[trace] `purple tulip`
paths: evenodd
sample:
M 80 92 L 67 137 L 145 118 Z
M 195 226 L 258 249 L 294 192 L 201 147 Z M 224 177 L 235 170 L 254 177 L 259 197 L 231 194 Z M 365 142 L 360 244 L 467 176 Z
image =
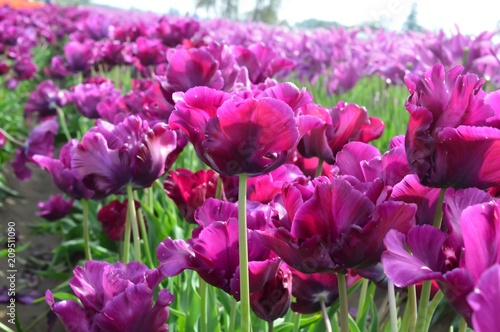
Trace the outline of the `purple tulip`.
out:
M 337 278 L 337 274 L 328 272 L 320 273 L 305 274 L 293 269 L 292 270 L 293 275 L 292 280 L 292 294 L 295 298 L 295 301 L 291 305 L 292 310 L 297 313 L 304 314 L 310 314 L 318 312 L 321 310 L 321 301 L 324 301 L 326 308 L 330 306 L 337 300 L 339 296 Z M 346 273 L 346 286 L 349 288 L 362 278 L 352 273 Z
M 307 183 L 308 179 L 304 175 L 298 167 L 292 164 L 284 164 L 271 172 L 255 177 L 249 178 L 247 182 L 247 200 L 256 201 L 265 204 L 267 204 L 272 201 L 275 196 L 281 193 L 281 189 L 285 183 L 295 182 L 303 184 Z M 235 203 L 238 199 L 238 177 L 227 177 L 223 176 L 222 178 L 224 185 L 224 193 L 227 200 Z
M 286 315 L 290 307 L 292 291 L 292 273 L 290 269 L 281 267 L 279 268 L 275 277 L 266 283 L 261 290 L 250 294 L 250 305 L 252 310 L 256 315 L 258 317 L 268 322 L 272 322 L 277 319 Z
M 49 201 L 45 202 L 39 202 L 38 205 L 40 212 L 35 212 L 36 215 L 49 221 L 53 221 L 58 220 L 64 217 L 69 214 L 73 206 L 74 198 L 67 201 L 63 198 L 62 194 L 57 194 L 50 197 Z
M 20 80 L 27 80 L 34 77 L 38 70 L 38 67 L 33 62 L 31 58 L 27 57 L 22 57 L 16 61 L 12 67 L 17 76 Z
M 404 232 L 408 231 L 415 222 L 414 216 L 416 211 L 416 205 L 399 202 L 384 201 L 376 206 L 371 199 L 356 189 L 347 180 L 331 177 L 315 179 L 309 188 L 295 184 L 283 189 L 283 199 L 290 223 L 290 228 L 282 227 L 267 230 L 259 233 L 261 241 L 280 256 L 287 264 L 303 273 L 330 272 L 345 272 L 347 268 L 367 268 L 377 264 L 384 249 L 382 241 L 389 230 L 398 229 Z
M 57 120 L 54 118 L 49 118 L 44 121 L 33 129 L 27 140 L 26 145 L 17 150 L 15 161 L 10 163 L 15 173 L 19 180 L 23 181 L 31 177 L 31 170 L 26 165 L 27 162 L 34 162 L 33 156 L 38 155 L 49 157 L 52 156 L 54 149 L 54 140 L 58 130 Z
M 240 282 L 239 278 L 238 233 L 238 210 L 236 204 L 213 199 L 209 199 L 195 212 L 195 221 L 201 226 L 193 231 L 193 238 L 186 241 L 182 240 L 173 240 L 169 237 L 162 242 L 157 249 L 157 257 L 161 264 L 159 268 L 164 276 L 176 276 L 186 269 L 194 270 L 208 283 L 225 291 L 239 300 Z M 247 212 L 248 222 L 249 281 L 250 293 L 258 291 L 270 280 L 275 276 L 281 262 L 271 251 L 262 245 L 255 235 L 254 229 L 264 229 L 270 225 L 271 211 L 268 207 L 255 202 L 249 203 Z
M 137 48 L 137 52 L 136 56 L 142 66 L 158 65 L 159 64 L 166 61 L 165 51 L 165 47 L 160 40 L 154 39 L 148 39 L 144 37 L 139 37 L 136 41 Z
M 49 289 L 46 293 L 45 298 L 52 311 L 56 314 L 66 329 L 71 332 L 98 331 L 103 331 L 160 332 L 168 331 L 168 325 L 164 325 L 169 315 L 168 305 L 173 302 L 174 296 L 166 289 L 160 290 L 156 302 L 153 307 L 153 292 L 163 278 L 157 269 L 149 270 L 145 265 L 138 262 L 131 262 L 127 264 L 119 262 L 112 265 L 106 262 L 87 261 L 84 268 L 79 266 L 74 269 L 74 276 L 69 282 L 72 289 L 81 302 L 83 307 L 77 302 L 73 300 L 67 300 L 59 302 L 54 302 L 54 297 Z
M 52 81 L 48 80 L 41 82 L 38 86 L 37 91 L 30 94 L 30 99 L 26 103 L 25 114 L 38 113 L 39 118 L 44 118 L 49 116 L 53 116 L 57 115 L 57 111 L 56 107 L 62 107 L 68 103 L 69 99 L 69 95 L 68 91 L 64 90 L 59 90 Z
M 52 78 L 57 79 L 61 79 L 68 75 L 68 70 L 65 65 L 64 58 L 61 56 L 56 56 L 51 59 L 51 64 L 50 68 L 44 68 L 44 72 L 50 75 Z
M 204 87 L 198 87 L 189 90 L 185 93 L 175 93 L 176 108 L 170 118 L 169 123 L 172 128 L 180 128 L 186 133 L 193 144 L 199 158 L 218 173 L 231 176 L 246 173 L 255 176 L 270 172 L 284 163 L 289 159 L 302 135 L 312 128 L 321 125 L 321 121 L 318 117 L 306 116 L 296 116 L 291 108 L 284 101 L 267 97 L 256 99 L 252 98 L 248 99 L 230 98 L 229 94 Z
M 64 46 L 64 51 L 68 70 L 75 73 L 78 72 L 85 72 L 89 70 L 94 63 L 95 53 L 94 47 L 92 42 L 81 43 L 77 41 L 72 41 Z
M 4 134 L 0 131 L 0 148 L 2 148 L 6 143 L 6 139 Z
M 475 285 L 486 270 L 495 264 L 500 263 L 500 256 L 497 249 L 500 242 L 500 220 L 499 216 L 500 208 L 497 202 L 485 200 L 484 192 L 477 189 L 467 189 L 467 191 L 458 191 L 455 196 L 447 195 L 448 227 L 448 235 L 429 225 L 414 227 L 409 231 L 407 236 L 396 231 L 390 231 L 384 240 L 387 250 L 382 256 L 382 262 L 386 273 L 396 286 L 405 287 L 426 280 L 437 280 L 441 289 L 451 304 L 470 323 L 472 311 L 466 299 L 473 290 Z M 459 223 L 455 218 L 460 218 Z
M 37 155 L 33 156 L 34 162 L 44 170 L 49 172 L 55 185 L 62 191 L 69 196 L 75 199 L 91 199 L 93 192 L 85 187 L 80 179 L 76 177 L 71 167 L 71 157 L 73 150 L 78 144 L 78 140 L 72 139 L 62 147 L 59 155 L 59 159 L 55 159 L 41 155 Z
M 97 215 L 97 220 L 101 222 L 103 231 L 109 239 L 116 241 L 122 240 L 125 229 L 126 219 L 127 215 L 128 201 L 126 198 L 122 204 L 119 200 L 114 200 L 103 206 L 99 211 Z M 136 210 L 136 214 L 138 213 L 137 211 L 140 207 L 140 203 L 134 200 L 134 205 Z
M 188 223 L 196 223 L 194 216 L 196 210 L 203 205 L 208 198 L 215 198 L 217 183 L 219 177 L 213 170 L 200 170 L 194 173 L 186 169 L 177 169 L 168 172 L 164 182 L 164 188 L 169 198 L 173 200 L 177 206 L 181 214 Z
M 248 70 L 251 81 L 256 84 L 259 83 L 264 82 L 266 78 L 272 77 L 277 74 L 282 74 L 287 72 L 295 66 L 294 62 L 288 59 L 280 57 L 271 47 L 267 46 L 263 43 L 256 43 L 251 45 L 247 48 L 242 46 L 233 46 L 232 50 L 235 55 L 236 60 L 240 66 L 245 66 Z
M 420 77 L 409 74 L 404 78 L 411 94 L 405 105 L 410 114 L 405 144 L 409 163 L 418 176 L 423 185 L 442 188 L 448 187 L 459 188 L 477 187 L 483 189 L 497 185 L 500 181 L 500 169 L 496 164 L 500 146 L 500 130 L 489 126 L 489 119 L 493 120 L 495 112 L 485 101 L 486 94 L 481 88 L 485 80 L 471 74 L 461 75 L 462 67 L 455 67 L 446 72 L 441 64 L 436 64 Z
M 475 291 L 466 298 L 473 311 L 472 316 L 472 326 L 476 332 L 482 332 L 491 331 L 492 327 L 500 325 L 500 319 L 498 313 L 500 310 L 500 264 L 495 264 L 484 272 L 476 285 Z
M 97 105 L 106 98 L 118 98 L 121 94 L 119 90 L 114 89 L 114 84 L 107 79 L 104 79 L 100 82 L 93 83 L 89 82 L 76 85 L 71 95 L 71 99 L 75 104 L 79 112 L 86 117 L 92 119 L 99 118 L 99 113 L 97 109 Z
M 0 76 L 1 76 L 7 73 L 10 69 L 10 67 L 5 61 L 1 61 L 0 64 Z
M 166 17 L 162 17 L 156 29 L 157 32 L 163 43 L 164 44 L 171 47 L 174 47 L 182 43 L 184 39 L 190 39 L 200 28 L 200 23 L 195 20 L 191 19 L 184 18 L 180 19 L 176 22 L 168 22 Z
M 347 104 L 341 100 L 335 108 L 324 108 L 318 105 L 310 104 L 301 108 L 302 114 L 314 115 L 320 117 L 325 123 L 321 128 L 317 128 L 312 130 L 304 136 L 298 146 L 299 151 L 305 158 L 318 157 L 331 164 L 335 163 L 335 155 L 350 141 L 359 141 L 367 143 L 372 140 L 379 138 L 382 134 L 385 126 L 381 120 L 373 117 L 369 119 L 368 112 L 366 109 L 355 104 Z
M 94 199 L 102 199 L 112 194 L 120 195 L 124 193 L 127 185 L 131 185 L 136 189 L 147 188 L 164 173 L 166 158 L 177 148 L 177 135 L 166 124 L 159 122 L 151 126 L 147 122 L 136 116 L 130 115 L 123 122 L 116 125 L 99 120 L 96 121 L 96 127 L 91 128 L 83 137 L 81 143 L 75 147 L 71 157 L 71 167 L 77 176 L 81 178 L 86 187 L 94 191 Z

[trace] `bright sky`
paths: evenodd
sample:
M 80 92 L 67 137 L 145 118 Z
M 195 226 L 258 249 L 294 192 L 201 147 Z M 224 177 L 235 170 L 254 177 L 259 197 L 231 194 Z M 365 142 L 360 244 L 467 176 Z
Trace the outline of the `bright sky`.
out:
M 408 17 L 413 2 L 417 3 L 417 22 L 425 28 L 436 31 L 442 28 L 446 32 L 455 32 L 454 24 L 458 24 L 462 33 L 476 35 L 485 30 L 491 31 L 500 27 L 500 2 L 492 0 L 459 1 L 453 0 L 360 0 L 356 1 L 320 0 L 282 0 L 282 4 L 279 14 L 280 20 L 286 20 L 291 24 L 312 18 L 329 21 L 336 21 L 345 25 L 355 25 L 363 22 L 383 20 L 390 29 L 399 30 Z M 165 0 L 161 1 L 155 0 L 94 0 L 95 2 L 104 3 L 109 5 L 128 9 L 133 6 L 139 9 L 148 10 L 158 13 L 168 12 L 170 8 L 175 8 L 182 14 L 188 13 L 193 14 L 196 0 Z M 240 13 L 252 9 L 255 4 L 254 0 L 240 0 Z M 198 15 L 203 16 L 205 11 L 199 11 Z

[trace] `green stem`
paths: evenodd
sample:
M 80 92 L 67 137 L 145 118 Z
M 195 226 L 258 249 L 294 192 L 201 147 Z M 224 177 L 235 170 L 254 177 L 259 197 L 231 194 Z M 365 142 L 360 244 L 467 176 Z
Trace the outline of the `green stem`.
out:
M 240 271 L 240 284 L 241 306 L 241 332 L 250 332 L 250 315 L 249 292 L 249 282 L 248 259 L 247 227 L 246 204 L 246 197 L 248 174 L 240 174 L 239 179 L 238 213 L 239 239 L 239 249 Z
M 46 318 L 49 313 L 51 309 L 50 308 L 46 310 L 32 321 L 29 326 L 23 331 L 28 332 L 32 330 L 41 320 Z
M 337 273 L 338 287 L 339 292 L 340 314 L 341 332 L 349 332 L 349 326 L 348 305 L 347 289 L 346 282 L 346 278 L 345 274 L 341 273 Z
M 63 110 L 58 106 L 53 103 L 52 102 L 51 106 L 55 107 L 57 111 L 60 122 L 60 124 L 62 128 L 67 140 L 70 141 L 72 138 L 69 132 L 68 128 L 66 124 L 66 120 L 65 119 Z
M 322 172 L 323 164 L 324 161 L 322 160 L 324 159 L 318 158 L 318 163 L 315 174 L 315 177 L 317 177 L 321 176 Z
M 426 329 L 428 332 L 431 322 L 432 318 L 437 307 L 441 301 L 443 299 L 444 295 L 441 291 L 438 291 L 438 292 L 434 297 L 429 306 L 427 314 L 426 323 Z
M 270 321 L 269 323 L 268 321 L 268 332 L 273 332 L 274 330 L 274 321 Z
M 432 284 L 432 281 L 426 280 L 428 281 L 424 281 L 422 286 L 420 300 L 417 317 L 416 327 L 416 331 L 419 332 L 425 332 L 425 325 L 428 307 L 429 302 L 429 298 Z
M 155 268 L 154 263 L 150 249 L 149 244 L 148 234 L 147 232 L 145 223 L 144 218 L 142 213 L 139 213 L 138 216 L 142 238 L 144 242 L 144 245 L 146 254 L 146 258 L 148 262 L 148 267 L 149 265 L 150 269 L 154 269 Z
M 417 310 L 416 285 L 411 285 L 409 286 L 408 287 L 408 292 L 409 296 L 407 304 L 409 307 L 410 312 L 409 325 L 409 331 L 411 332 L 415 332 L 416 328 Z
M 84 245 L 85 257 L 87 261 L 92 260 L 91 251 L 90 252 L 89 241 L 89 230 L 88 209 L 88 200 L 82 200 L 83 210 L 83 225 Z
M 228 332 L 233 332 L 235 331 L 236 319 L 236 315 L 237 303 L 235 299 L 234 298 L 230 298 L 232 299 L 232 302 L 230 314 L 230 318 Z
M 4 130 L 1 128 L 0 127 L 0 131 L 5 137 L 6 138 L 13 143 L 20 146 L 24 146 L 24 143 L 16 139 L 9 134 Z
M 130 213 L 127 212 L 124 236 L 123 253 L 123 261 L 125 264 L 129 263 L 130 257 L 130 247 L 131 227 L 131 217 Z
M 446 188 L 442 188 L 440 192 L 440 194 L 437 205 L 433 223 L 434 227 L 438 228 L 439 229 L 441 228 L 442 216 L 443 214 L 442 205 L 444 201 L 445 191 L 446 193 Z
M 217 180 L 216 194 L 215 198 L 219 200 L 221 200 L 222 194 L 222 187 L 223 185 L 221 176 L 219 173 Z
M 141 255 L 140 242 L 138 226 L 136 211 L 135 207 L 135 203 L 132 186 L 131 185 L 127 185 L 128 208 L 128 212 L 130 215 L 130 220 L 132 228 L 134 247 L 135 260 L 141 262 Z
M 207 284 L 200 276 L 199 281 L 199 291 L 201 300 L 200 317 L 201 332 L 206 332 L 208 331 L 207 326 Z
M 391 328 L 391 332 L 398 332 L 398 324 L 397 311 L 395 297 L 394 285 L 391 280 L 388 279 L 388 288 L 389 302 L 390 312 Z
M 459 328 L 459 332 L 465 332 L 467 327 L 467 324 L 464 318 L 462 317 Z
M 321 309 L 324 322 L 326 330 L 326 332 L 332 332 L 332 330 L 330 320 L 327 312 L 325 303 L 325 299 L 321 299 L 320 302 Z M 348 321 L 347 323 L 347 329 L 348 327 Z M 343 323 L 342 325 L 342 330 L 343 328 Z
M 359 324 L 363 315 L 362 314 L 366 300 L 366 296 L 368 288 L 369 282 L 369 280 L 368 279 L 364 279 L 362 284 L 359 301 L 358 304 L 358 309 L 357 313 L 356 322 Z
M 291 332 L 299 332 L 301 323 L 301 314 L 298 314 L 296 313 L 293 320 L 293 331 Z
M 151 213 L 153 213 L 154 199 L 154 195 L 153 186 L 150 187 L 146 189 L 146 190 L 148 194 L 148 205 L 147 205 Z

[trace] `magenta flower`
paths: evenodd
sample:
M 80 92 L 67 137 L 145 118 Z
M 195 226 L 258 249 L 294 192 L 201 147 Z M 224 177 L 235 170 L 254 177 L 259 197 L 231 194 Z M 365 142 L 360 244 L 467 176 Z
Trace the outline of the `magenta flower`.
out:
M 250 305 L 252 310 L 256 315 L 258 317 L 268 322 L 271 322 L 286 315 L 290 307 L 292 291 L 292 274 L 291 269 L 280 267 L 273 279 L 269 280 L 263 287 L 261 290 L 250 294 Z
M 116 241 L 122 240 L 123 235 L 125 231 L 125 226 L 127 214 L 128 199 L 125 199 L 123 203 L 118 200 L 114 200 L 103 206 L 99 211 L 97 215 L 97 220 L 101 222 L 103 231 L 109 239 Z M 134 201 L 135 208 L 137 211 L 140 207 L 140 202 Z
M 10 71 L 10 66 L 4 61 L 0 61 L 0 76 L 4 75 L 5 74 Z
M 193 238 L 186 241 L 182 240 L 174 240 L 169 237 L 162 242 L 157 249 L 157 257 L 161 264 L 159 268 L 165 276 L 176 276 L 186 269 L 194 270 L 208 283 L 225 291 L 239 300 L 240 282 L 239 278 L 238 233 L 238 210 L 236 204 L 212 199 L 208 199 L 203 206 L 195 212 L 195 221 L 201 226 L 193 231 Z M 271 220 L 271 210 L 266 206 L 253 202 L 248 207 L 247 213 L 248 223 L 249 280 L 251 293 L 258 291 L 270 280 L 275 276 L 281 262 L 279 258 L 263 245 L 257 238 L 254 230 L 269 227 Z
M 165 47 L 160 40 L 154 39 L 148 39 L 142 36 L 136 39 L 137 48 L 137 52 L 136 56 L 139 60 L 141 65 L 144 66 L 156 65 L 166 61 L 165 51 Z
M 221 174 L 230 176 L 245 173 L 255 176 L 272 171 L 284 163 L 289 159 L 302 135 L 308 130 L 321 124 L 321 120 L 317 117 L 307 116 L 296 116 L 291 108 L 284 101 L 267 97 L 256 99 L 252 98 L 248 99 L 230 98 L 229 94 L 204 87 L 198 87 L 189 90 L 185 93 L 175 93 L 176 108 L 170 118 L 169 123 L 172 128 L 180 128 L 186 133 L 193 144 L 199 158 L 217 172 Z
M 81 43 L 77 41 L 71 41 L 64 46 L 64 51 L 68 70 L 75 73 L 80 71 L 83 72 L 89 71 L 94 63 L 95 55 L 95 51 L 93 48 L 93 43 L 91 42 Z
M 58 130 L 57 120 L 54 118 L 49 118 L 34 128 L 30 134 L 26 142 L 26 145 L 17 150 L 15 162 L 14 160 L 11 164 L 18 179 L 22 181 L 31 178 L 31 170 L 26 165 L 27 162 L 33 162 L 33 155 L 40 155 L 48 157 L 52 156 L 54 149 L 54 140 Z
M 160 290 L 156 302 L 153 307 L 153 292 L 163 278 L 157 269 L 149 270 L 145 265 L 138 262 L 131 262 L 127 264 L 119 262 L 112 265 L 106 262 L 87 261 L 84 268 L 79 266 L 74 269 L 74 276 L 69 282 L 72 289 L 81 302 L 83 307 L 77 302 L 73 300 L 67 300 L 56 303 L 50 289 L 46 293 L 45 298 L 52 311 L 56 314 L 66 329 L 71 332 L 97 331 L 166 332 L 169 326 L 164 323 L 168 320 L 169 312 L 167 306 L 173 302 L 174 296 L 166 289 Z
M 38 117 L 42 119 L 49 116 L 53 116 L 57 115 L 57 111 L 56 107 L 62 107 L 69 102 L 69 95 L 68 91 L 64 90 L 60 90 L 56 87 L 52 81 L 48 80 L 42 82 L 39 84 L 36 92 L 31 92 L 30 98 L 26 103 L 25 114 L 38 113 Z
M 500 264 L 495 264 L 484 272 L 476 285 L 475 291 L 466 298 L 473 311 L 472 316 L 472 326 L 476 332 L 482 332 L 491 331 L 492 327 L 500 325 L 500 321 L 498 313 L 500 309 Z
M 305 158 L 317 157 L 331 164 L 335 163 L 335 155 L 342 149 L 344 145 L 351 141 L 359 141 L 367 143 L 378 138 L 382 135 L 385 126 L 381 120 L 373 117 L 369 118 L 368 113 L 366 109 L 355 104 L 347 104 L 341 100 L 335 108 L 324 108 L 318 105 L 309 104 L 301 108 L 302 115 L 314 115 L 320 117 L 325 123 L 322 127 L 313 129 L 303 137 L 298 146 L 299 151 Z
M 191 19 L 187 19 L 182 18 L 175 22 L 168 22 L 164 16 L 160 21 L 156 29 L 156 30 L 162 41 L 166 46 L 174 47 L 182 43 L 184 39 L 190 39 L 200 28 L 200 24 L 198 21 Z
M 93 199 L 102 199 L 112 194 L 123 194 L 127 185 L 131 185 L 136 189 L 150 187 L 154 181 L 164 173 L 165 163 L 168 155 L 177 148 L 177 135 L 166 124 L 159 122 L 150 126 L 148 122 L 136 116 L 130 115 L 123 122 L 115 125 L 100 120 L 96 120 L 96 127 L 91 128 L 83 137 L 81 143 L 75 147 L 71 157 L 71 167 L 77 176 L 81 178 L 86 187 L 95 192 Z
M 19 60 L 18 58 L 12 67 L 12 68 L 20 80 L 26 80 L 34 77 L 38 70 L 38 67 L 33 62 L 31 58 L 27 57 L 21 57 Z
M 304 175 L 298 167 L 292 164 L 284 164 L 269 173 L 247 179 L 247 200 L 256 201 L 265 204 L 267 204 L 272 201 L 275 196 L 281 193 L 282 188 L 285 183 L 297 182 L 303 184 L 307 183 L 309 180 Z M 236 202 L 238 198 L 238 177 L 227 177 L 223 176 L 222 178 L 224 185 L 224 193 L 227 200 L 232 202 Z
M 451 304 L 470 323 L 472 310 L 466 300 L 468 294 L 473 291 L 474 286 L 489 267 L 500 262 L 500 256 L 497 249 L 500 242 L 499 204 L 481 190 L 472 189 L 460 190 L 454 196 L 449 190 L 446 194 L 444 209 L 448 215 L 445 221 L 448 234 L 428 225 L 414 227 L 409 231 L 407 236 L 396 231 L 390 231 L 384 240 L 387 250 L 382 256 L 382 262 L 387 275 L 397 287 L 405 287 L 426 280 L 437 280 L 441 289 Z M 407 245 L 411 253 L 406 251 Z
M 86 188 L 78 177 L 76 177 L 71 167 L 71 161 L 73 150 L 78 144 L 78 140 L 72 139 L 62 147 L 59 155 L 59 159 L 55 159 L 42 155 L 37 155 L 33 156 L 34 162 L 44 170 L 49 172 L 55 185 L 62 191 L 69 196 L 75 199 L 90 199 L 94 192 Z
M 0 148 L 4 146 L 6 143 L 6 139 L 4 134 L 0 131 Z
M 71 99 L 74 103 L 81 114 L 88 118 L 94 119 L 99 117 L 99 113 L 97 109 L 97 105 L 106 98 L 118 98 L 121 94 L 119 90 L 114 89 L 114 84 L 106 78 L 95 82 L 89 82 L 76 85 L 71 95 Z
M 168 172 L 164 182 L 164 188 L 169 198 L 173 200 L 177 206 L 181 214 L 188 223 L 196 223 L 194 216 L 196 210 L 203 205 L 208 198 L 215 198 L 217 183 L 219 177 L 213 170 L 200 170 L 194 173 L 186 169 L 177 169 Z
M 283 199 L 290 224 L 288 228 L 283 226 L 276 229 L 270 229 L 259 233 L 261 241 L 280 256 L 291 267 L 303 273 L 330 272 L 345 272 L 347 268 L 367 268 L 377 264 L 384 249 L 382 241 L 389 230 L 396 229 L 406 233 L 415 222 L 414 216 L 416 211 L 416 205 L 399 202 L 386 201 L 376 205 L 363 192 L 359 191 L 346 180 L 331 177 L 315 179 L 309 188 L 295 184 L 283 189 Z
M 292 302 L 291 307 L 294 312 L 304 314 L 310 314 L 318 312 L 321 310 L 321 301 L 324 301 L 326 307 L 331 306 L 338 298 L 339 294 L 338 289 L 337 274 L 328 272 L 307 274 L 302 273 L 296 270 L 292 269 L 292 294 L 295 298 L 295 302 Z M 346 286 L 349 288 L 362 278 L 352 273 L 347 273 L 346 278 Z
M 56 56 L 51 59 L 51 64 L 50 68 L 44 68 L 44 72 L 48 74 L 53 78 L 55 79 L 59 79 L 63 78 L 69 74 L 68 70 L 65 65 L 64 58 L 61 56 Z
M 455 67 L 445 73 L 443 65 L 436 64 L 420 77 L 409 74 L 404 78 L 411 94 L 405 105 L 410 114 L 405 144 L 409 163 L 418 176 L 422 184 L 433 187 L 452 187 L 456 189 L 474 187 L 485 189 L 500 184 L 500 168 L 496 164 L 500 146 L 500 129 L 490 127 L 489 121 L 494 120 L 495 112 L 486 101 L 487 96 L 481 88 L 485 80 L 471 74 L 461 75 L 463 67 Z
M 295 64 L 293 61 L 279 56 L 271 47 L 267 46 L 263 43 L 255 43 L 248 47 L 238 46 L 233 46 L 232 50 L 235 55 L 236 60 L 240 66 L 245 66 L 248 70 L 250 80 L 256 84 L 264 82 L 266 78 L 270 78 L 277 74 L 283 74 L 294 68 Z
M 38 203 L 38 208 L 39 206 L 40 212 L 35 213 L 36 215 L 49 221 L 53 221 L 58 220 L 64 217 L 69 214 L 72 208 L 74 199 L 67 201 L 63 198 L 62 194 L 57 194 L 50 197 L 49 201 L 45 202 L 42 201 Z

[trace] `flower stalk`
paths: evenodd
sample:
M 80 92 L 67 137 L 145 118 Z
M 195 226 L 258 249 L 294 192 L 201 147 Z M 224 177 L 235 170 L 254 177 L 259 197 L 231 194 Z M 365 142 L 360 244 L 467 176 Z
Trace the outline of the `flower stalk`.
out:
M 246 195 L 248 175 L 246 174 L 240 174 L 239 179 L 238 213 L 239 244 L 240 274 L 240 286 L 241 308 L 241 332 L 250 332 L 250 313 L 249 290 L 248 254 L 247 231 L 246 200 Z

